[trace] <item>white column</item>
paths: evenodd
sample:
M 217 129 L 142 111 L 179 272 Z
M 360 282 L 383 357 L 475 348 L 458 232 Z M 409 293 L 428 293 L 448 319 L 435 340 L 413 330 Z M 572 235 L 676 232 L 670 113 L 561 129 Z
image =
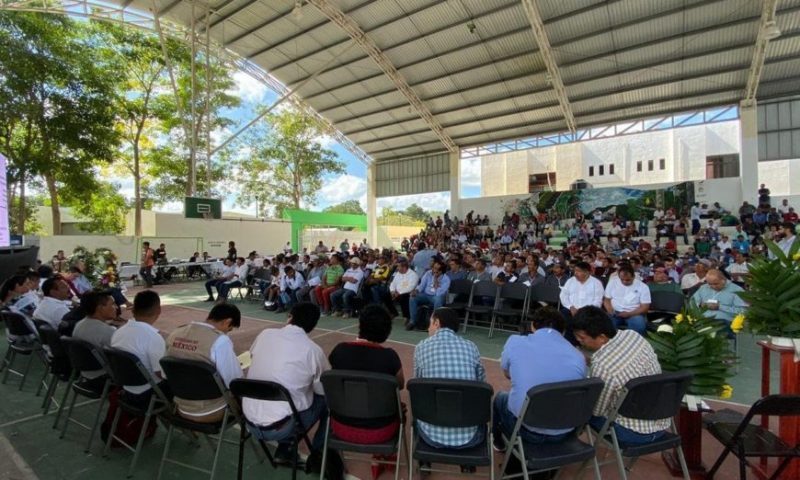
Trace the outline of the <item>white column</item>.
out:
M 450 217 L 458 216 L 460 220 L 464 218 L 460 209 L 461 189 L 460 178 L 460 151 L 458 151 L 449 153 L 449 160 L 450 206 Z
M 751 105 L 747 106 L 740 104 L 740 180 L 742 197 L 742 201 L 747 201 L 753 205 L 757 205 L 757 191 L 759 186 L 758 169 L 758 142 L 757 111 L 756 104 L 754 101 Z
M 378 246 L 377 215 L 376 183 L 375 172 L 375 164 L 371 163 L 367 169 L 367 216 L 368 240 L 373 249 Z

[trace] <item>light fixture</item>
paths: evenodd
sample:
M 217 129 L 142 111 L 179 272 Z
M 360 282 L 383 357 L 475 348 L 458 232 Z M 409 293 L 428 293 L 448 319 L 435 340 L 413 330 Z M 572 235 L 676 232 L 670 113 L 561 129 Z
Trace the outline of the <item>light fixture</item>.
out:
M 292 14 L 295 19 L 298 20 L 302 19 L 303 15 L 302 9 L 303 5 L 303 4 L 302 0 L 296 0 L 295 5 L 292 11 Z
M 763 35 L 766 40 L 773 40 L 781 36 L 782 33 L 774 21 L 770 21 L 765 24 L 764 29 Z

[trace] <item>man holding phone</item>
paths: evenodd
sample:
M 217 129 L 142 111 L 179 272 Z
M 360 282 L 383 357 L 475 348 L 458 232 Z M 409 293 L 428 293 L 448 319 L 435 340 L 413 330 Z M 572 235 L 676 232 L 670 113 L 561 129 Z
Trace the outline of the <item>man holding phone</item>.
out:
M 699 307 L 706 309 L 705 316 L 717 319 L 724 322 L 729 326 L 735 316 L 743 311 L 748 306 L 737 293 L 744 289 L 730 281 L 717 269 L 711 269 L 706 275 L 706 283 L 699 288 L 692 297 L 692 301 L 696 303 Z

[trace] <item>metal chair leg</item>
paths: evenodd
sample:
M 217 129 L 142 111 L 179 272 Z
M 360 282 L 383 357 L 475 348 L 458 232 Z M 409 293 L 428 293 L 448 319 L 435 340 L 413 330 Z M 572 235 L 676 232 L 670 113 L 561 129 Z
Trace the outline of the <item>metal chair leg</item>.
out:
M 243 471 L 244 451 L 244 444 L 247 439 L 245 428 L 246 428 L 243 422 L 240 422 L 240 432 L 238 449 L 237 470 L 237 480 L 242 480 Z
M 78 394 L 76 392 L 72 392 L 73 394 L 72 399 L 69 406 L 61 434 L 59 438 L 63 439 L 70 421 L 72 412 L 77 399 Z
M 16 352 L 9 347 L 3 360 L 3 364 L 5 368 L 5 372 L 3 376 L 2 383 L 3 384 L 7 383 L 8 376 L 11 371 L 14 360 L 16 356 Z
M 217 446 L 215 452 L 214 458 L 211 469 L 210 480 L 214 480 L 217 465 L 223 442 L 229 415 L 228 409 L 226 407 L 220 430 Z
M 152 416 L 152 413 L 156 399 L 156 395 L 154 393 L 151 397 L 144 419 L 143 425 L 141 430 L 134 450 L 134 454 L 128 472 L 127 477 L 130 478 L 133 474 L 141 451 L 148 426 Z
M 113 418 L 111 428 L 108 435 L 104 449 L 103 453 L 103 457 L 107 457 L 110 449 L 110 447 L 113 441 L 115 432 L 121 415 L 121 410 L 118 406 Z
M 77 373 L 72 373 L 66 385 L 63 397 L 54 421 L 52 428 L 56 429 L 62 413 L 66 405 L 69 394 L 72 389 L 73 384 L 77 378 Z
M 27 361 L 24 372 L 23 372 L 21 381 L 20 382 L 18 390 L 22 391 L 33 361 L 33 353 L 32 351 L 29 355 L 28 361 Z
M 160 480 L 162 476 L 164 464 L 166 461 L 170 445 L 172 435 L 174 428 L 171 424 L 168 431 L 165 445 L 157 476 L 157 480 Z
M 328 441 L 330 433 L 330 417 L 329 417 L 324 428 L 326 429 L 325 432 L 322 457 L 320 476 L 320 480 L 324 480 L 324 474 L 326 467 L 327 459 L 327 455 Z
M 681 444 L 677 448 L 677 454 L 681 468 L 684 480 L 690 480 L 690 476 Z
M 100 424 L 100 417 L 102 413 L 104 405 L 108 396 L 108 392 L 110 387 L 110 381 L 106 380 L 104 387 L 99 403 L 97 411 L 95 415 L 95 419 L 89 436 L 86 449 L 86 453 L 90 452 L 92 443 L 97 430 Z

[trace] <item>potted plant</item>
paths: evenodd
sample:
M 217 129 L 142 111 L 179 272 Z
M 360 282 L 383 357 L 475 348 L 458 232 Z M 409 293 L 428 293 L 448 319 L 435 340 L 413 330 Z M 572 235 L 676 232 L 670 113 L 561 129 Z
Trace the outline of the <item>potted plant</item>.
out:
M 787 256 L 774 242 L 765 241 L 770 256 L 756 256 L 748 270 L 747 282 L 749 289 L 738 294 L 750 305 L 745 312 L 747 326 L 753 334 L 770 336 L 773 344 L 781 346 L 792 346 L 791 338 L 800 338 L 800 240 L 793 243 Z

